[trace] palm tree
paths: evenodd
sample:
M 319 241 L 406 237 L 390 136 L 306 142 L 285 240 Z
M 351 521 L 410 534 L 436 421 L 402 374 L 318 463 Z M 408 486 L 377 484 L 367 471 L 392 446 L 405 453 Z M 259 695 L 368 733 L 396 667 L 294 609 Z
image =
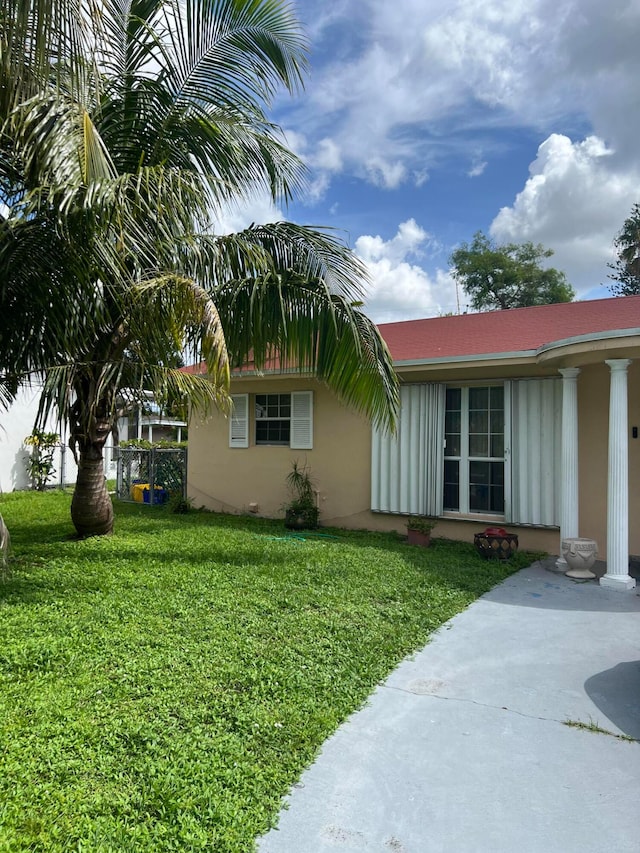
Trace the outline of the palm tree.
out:
M 71 517 L 80 536 L 110 533 L 114 518 L 103 475 L 102 454 L 124 394 L 134 401 L 150 389 L 159 400 L 182 395 L 196 408 L 228 405 L 230 367 L 251 358 L 259 369 L 272 357 L 317 374 L 345 400 L 384 425 L 393 426 L 398 404 L 397 382 L 388 352 L 374 324 L 359 310 L 365 271 L 349 251 L 331 232 L 285 223 L 255 225 L 236 235 L 214 234 L 210 221 L 226 205 L 265 189 L 276 202 L 285 202 L 303 186 L 303 169 L 265 113 L 280 86 L 295 93 L 304 76 L 306 47 L 288 3 L 279 0 L 4 0 L 0 44 L 0 187 L 4 206 L 0 221 L 0 370 L 10 379 L 35 370 L 46 377 L 40 415 L 44 419 L 54 408 L 69 427 L 70 442 L 79 463 Z M 174 366 L 183 351 L 206 362 L 207 376 L 185 375 Z

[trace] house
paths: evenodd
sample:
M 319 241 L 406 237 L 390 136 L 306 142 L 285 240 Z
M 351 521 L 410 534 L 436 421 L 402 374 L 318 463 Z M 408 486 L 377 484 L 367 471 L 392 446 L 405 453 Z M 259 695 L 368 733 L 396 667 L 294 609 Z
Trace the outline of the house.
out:
M 28 472 L 27 463 L 31 451 L 24 443 L 24 439 L 32 433 L 37 416 L 42 386 L 36 378 L 20 388 L 15 399 L 8 410 L 0 410 L 0 493 L 28 489 L 32 487 Z M 60 441 L 53 450 L 54 471 L 48 483 L 50 487 L 73 486 L 77 477 L 77 464 L 69 447 L 66 427 L 58 423 L 52 414 L 45 425 L 45 431 L 60 433 Z M 184 422 L 163 420 L 162 415 L 152 413 L 148 416 L 139 418 L 136 424 L 140 437 L 146 437 L 142 431 L 146 428 L 150 441 L 155 425 L 157 438 L 164 437 L 157 432 L 158 425 L 163 428 L 186 427 Z M 104 446 L 104 471 L 107 479 L 115 479 L 117 471 L 117 447 L 110 441 Z M 118 435 L 121 440 L 127 440 L 130 431 L 128 415 L 118 420 Z
M 144 439 L 150 442 L 157 441 L 178 441 L 186 440 L 186 433 L 187 423 L 166 413 L 164 409 L 155 401 L 152 392 L 144 392 L 147 399 L 146 405 L 139 405 L 127 416 L 120 419 L 118 428 L 120 440 L 126 440 L 130 438 Z
M 628 575 L 629 554 L 640 554 L 640 447 L 640 295 L 380 325 L 402 384 L 399 428 L 395 437 L 372 428 L 365 418 L 343 406 L 325 386 L 312 378 L 285 371 L 241 372 L 232 379 L 234 410 L 228 421 L 220 414 L 191 423 L 187 492 L 198 506 L 235 513 L 253 511 L 266 516 L 280 516 L 286 498 L 285 477 L 294 459 L 307 463 L 315 480 L 322 523 L 335 526 L 402 531 L 407 514 L 438 515 L 437 535 L 471 542 L 474 533 L 498 522 L 519 535 L 521 547 L 559 553 L 560 537 L 581 536 L 595 539 L 608 566 L 603 584 L 626 590 L 636 583 Z
M 27 466 L 30 450 L 24 443 L 24 439 L 32 433 L 37 415 L 41 391 L 41 386 L 36 381 L 20 388 L 15 400 L 8 410 L 0 409 L 0 493 L 32 488 Z M 50 480 L 50 485 L 66 485 L 76 483 L 77 467 L 63 435 L 60 443 L 54 449 L 54 472 Z M 54 418 L 50 418 L 45 426 L 46 431 L 58 432 L 59 428 Z

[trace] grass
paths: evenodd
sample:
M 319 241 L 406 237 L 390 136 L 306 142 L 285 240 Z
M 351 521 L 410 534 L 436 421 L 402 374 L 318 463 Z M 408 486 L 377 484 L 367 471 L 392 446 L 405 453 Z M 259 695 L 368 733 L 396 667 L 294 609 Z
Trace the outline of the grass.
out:
M 81 541 L 70 539 L 69 493 L 2 495 L 0 509 L 13 537 L 11 576 L 0 584 L 0 851 L 252 851 L 255 838 L 274 824 L 282 797 L 336 726 L 364 702 L 374 687 L 404 656 L 423 645 L 433 630 L 517 568 L 534 559 L 521 553 L 508 565 L 481 560 L 469 545 L 436 540 L 429 550 L 410 547 L 395 535 L 323 530 L 335 538 L 286 539 L 281 523 L 200 513 L 177 516 L 160 509 L 116 503 L 116 535 Z
M 577 720 L 567 719 L 563 724 L 569 727 L 581 729 L 595 733 L 610 736 L 620 740 L 636 743 L 638 742 L 636 738 L 622 734 L 615 733 L 601 727 L 591 719 L 589 723 L 585 723 Z

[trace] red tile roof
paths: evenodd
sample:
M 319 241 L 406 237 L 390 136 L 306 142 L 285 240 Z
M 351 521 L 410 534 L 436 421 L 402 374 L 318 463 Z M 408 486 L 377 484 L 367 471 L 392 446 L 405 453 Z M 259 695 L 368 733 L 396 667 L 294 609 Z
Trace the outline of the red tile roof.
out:
M 531 352 L 545 345 L 570 338 L 631 329 L 640 329 L 640 295 L 532 307 L 381 324 L 379 329 L 389 348 L 394 362 L 421 361 L 470 357 L 482 355 Z M 182 368 L 187 373 L 204 373 L 204 363 Z M 275 361 L 268 369 L 277 370 L 278 365 Z
M 378 327 L 391 352 L 394 362 L 417 361 L 505 353 L 515 353 L 535 350 L 547 344 L 573 337 L 627 329 L 640 329 L 640 296 L 631 296 L 471 314 L 382 324 Z

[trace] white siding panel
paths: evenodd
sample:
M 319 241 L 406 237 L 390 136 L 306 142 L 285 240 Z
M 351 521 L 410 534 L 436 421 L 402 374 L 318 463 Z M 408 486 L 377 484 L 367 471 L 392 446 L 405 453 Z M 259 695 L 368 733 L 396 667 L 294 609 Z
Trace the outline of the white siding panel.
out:
M 444 412 L 444 385 L 406 385 L 401 387 L 401 409 L 397 433 L 393 437 L 374 428 L 372 444 L 372 483 L 371 508 L 375 511 L 409 514 L 440 514 L 442 505 L 442 479 Z
M 511 517 L 506 520 L 516 523 L 553 526 L 559 525 L 560 463 L 562 400 L 562 383 L 560 379 L 544 379 L 540 380 L 519 380 L 512 383 L 512 484 Z
M 427 422 L 427 441 L 425 446 L 426 458 L 426 515 L 439 516 L 443 511 L 444 446 L 444 422 L 446 391 L 445 385 L 433 384 L 427 386 L 426 418 Z

